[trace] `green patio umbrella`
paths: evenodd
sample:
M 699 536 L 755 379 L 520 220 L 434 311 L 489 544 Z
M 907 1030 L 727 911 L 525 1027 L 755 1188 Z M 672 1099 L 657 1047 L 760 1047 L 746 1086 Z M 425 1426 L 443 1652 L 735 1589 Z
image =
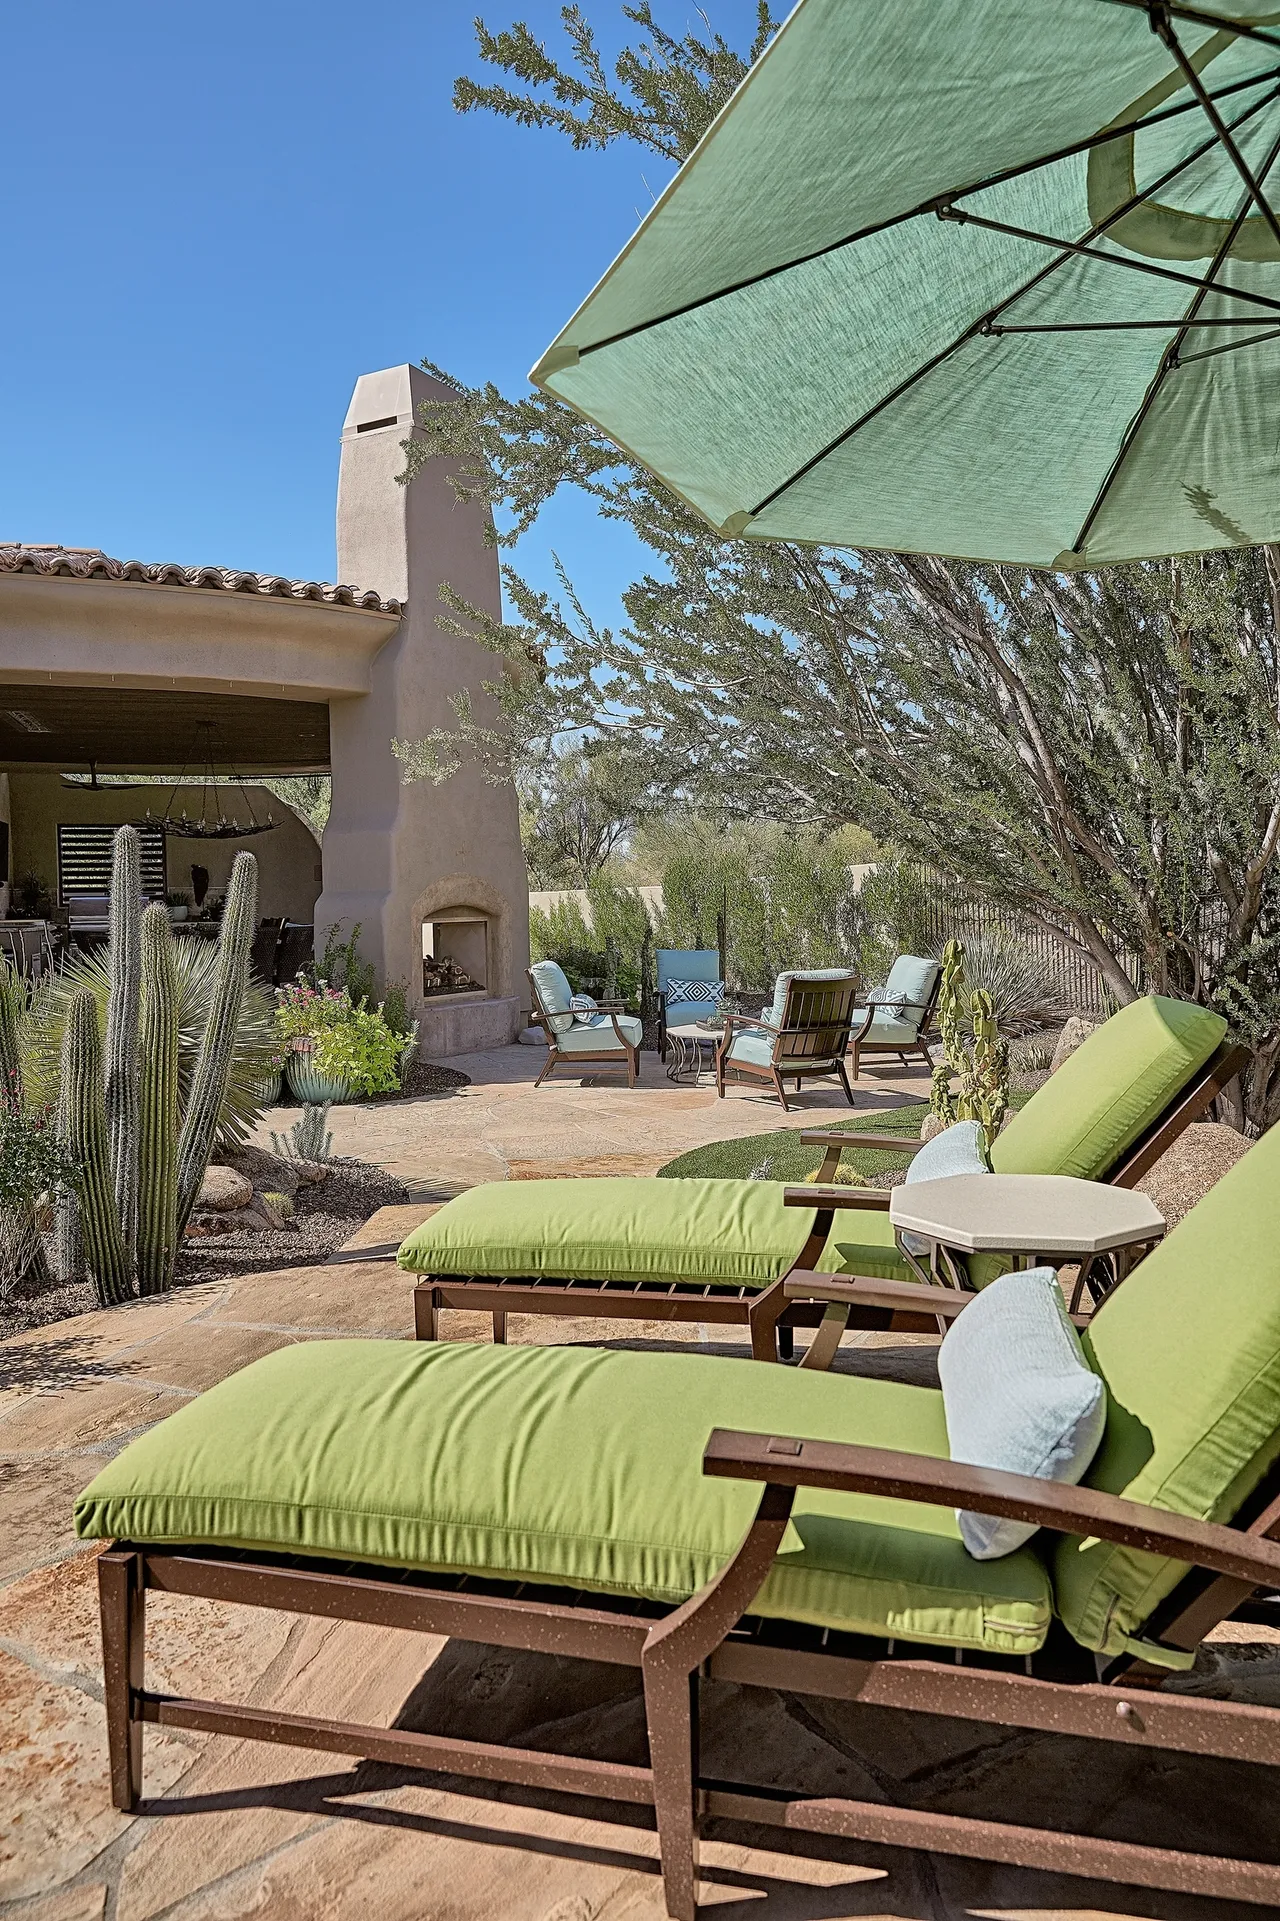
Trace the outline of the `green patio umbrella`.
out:
M 1072 568 L 1280 538 L 1280 223 L 1267 198 L 1280 148 L 1280 6 L 1146 4 L 1146 0 L 803 0 L 621 254 L 533 372 L 533 380 L 586 415 L 725 533 Z

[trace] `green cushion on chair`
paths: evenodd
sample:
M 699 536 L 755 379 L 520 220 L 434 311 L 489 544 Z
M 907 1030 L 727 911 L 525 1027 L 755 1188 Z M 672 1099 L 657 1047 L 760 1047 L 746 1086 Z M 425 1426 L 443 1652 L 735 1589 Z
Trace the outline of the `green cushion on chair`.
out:
M 1083 1338 L 1086 1354 L 1108 1385 L 1109 1407 L 1105 1437 L 1084 1484 L 1202 1519 L 1228 1520 L 1280 1452 L 1280 1128 L 1274 1129 L 1251 1149 L 1105 1303 Z M 1075 1637 L 1088 1647 L 1116 1655 L 1186 1570 L 1165 1558 L 1101 1543 L 1089 1547 L 1067 1536 L 1055 1550 L 1054 1569 L 1059 1611 Z
M 80 1536 L 231 1545 L 564 1584 L 676 1603 L 695 1591 L 728 1560 L 756 1509 L 758 1487 L 701 1475 L 702 1448 L 712 1427 L 761 1429 L 946 1455 L 941 1394 L 895 1383 L 812 1374 L 694 1355 L 324 1340 L 287 1347 L 233 1375 L 135 1441 L 78 1498 L 75 1523 Z M 1042 1645 L 1052 1610 L 1047 1572 L 1030 1548 L 985 1565 L 967 1556 L 951 1510 L 804 1490 L 756 1611 L 820 1626 L 1021 1655 Z
M 1193 1073 L 1209 1059 L 1226 1035 L 1226 1022 L 1217 1014 L 1184 1001 L 1150 995 L 1121 1009 L 1090 1035 L 1011 1120 L 992 1146 L 992 1164 L 996 1173 L 1055 1173 L 1089 1179 L 1101 1179 L 1165 1108 Z
M 771 1181 L 621 1178 L 487 1183 L 459 1195 L 412 1233 L 399 1249 L 399 1265 L 412 1271 L 439 1275 L 511 1277 L 538 1276 L 625 1281 L 685 1279 L 701 1283 L 764 1286 L 788 1269 L 805 1242 L 812 1219 L 805 1211 L 783 1207 L 783 1185 Z

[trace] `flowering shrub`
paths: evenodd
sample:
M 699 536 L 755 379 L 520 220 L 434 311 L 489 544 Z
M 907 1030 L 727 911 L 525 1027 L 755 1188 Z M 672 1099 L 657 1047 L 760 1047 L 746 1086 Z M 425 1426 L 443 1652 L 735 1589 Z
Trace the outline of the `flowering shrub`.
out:
M 54 1195 L 65 1186 L 74 1185 L 79 1171 L 64 1144 L 58 1139 L 53 1109 L 47 1105 L 27 1109 L 10 1097 L 0 1098 L 0 1210 L 30 1207 L 44 1194 Z
M 388 1025 L 381 1008 L 373 1010 L 364 1005 L 353 1006 L 347 990 L 299 983 L 278 991 L 277 1028 L 282 1040 L 293 1049 L 310 1053 L 316 1072 L 331 1080 L 345 1081 L 356 1096 L 395 1092 L 400 1088 L 399 1059 L 405 1040 Z

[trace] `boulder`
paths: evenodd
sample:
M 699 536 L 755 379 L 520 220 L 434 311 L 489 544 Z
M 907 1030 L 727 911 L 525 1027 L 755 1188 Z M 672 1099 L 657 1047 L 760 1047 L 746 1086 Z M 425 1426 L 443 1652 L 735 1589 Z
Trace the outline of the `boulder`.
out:
M 236 1216 L 223 1213 L 194 1213 L 185 1228 L 185 1236 L 192 1239 L 209 1238 L 234 1232 L 241 1223 Z
M 535 1026 L 531 1026 L 521 1030 L 518 1036 L 519 1043 L 528 1046 L 546 1047 L 546 1035 L 542 1028 Z
M 254 1190 L 261 1191 L 276 1191 L 292 1196 L 299 1183 L 298 1163 L 255 1146 L 246 1146 L 223 1151 L 219 1156 L 220 1161 L 246 1178 Z
M 1075 1015 L 1067 1020 L 1055 1046 L 1049 1070 L 1052 1075 L 1063 1064 L 1102 1023 L 1097 1018 Z
M 233 1212 L 244 1208 L 252 1202 L 254 1191 L 252 1182 L 246 1175 L 231 1167 L 210 1165 L 206 1170 L 196 1205 L 199 1210 L 220 1213 Z
M 920 1129 L 920 1140 L 926 1143 L 944 1131 L 945 1124 L 940 1117 L 930 1111 L 923 1118 Z

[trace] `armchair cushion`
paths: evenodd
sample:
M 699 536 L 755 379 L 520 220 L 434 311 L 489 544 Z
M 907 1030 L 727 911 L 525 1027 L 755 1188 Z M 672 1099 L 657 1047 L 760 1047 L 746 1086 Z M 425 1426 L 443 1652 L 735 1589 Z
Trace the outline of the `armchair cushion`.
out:
M 1087 1364 L 1052 1267 L 1004 1274 L 950 1325 L 939 1354 L 938 1365 L 952 1460 L 1070 1484 L 1079 1483 L 1100 1445 L 1106 1420 L 1106 1387 Z M 1035 1524 L 961 1510 L 957 1515 L 961 1536 L 970 1553 L 980 1560 L 997 1559 L 1022 1547 L 1038 1530 Z
M 572 991 L 567 978 L 558 964 L 549 960 L 535 963 L 529 970 L 534 982 L 538 999 L 551 1031 L 558 1035 L 563 1034 L 575 1024 L 572 1010 Z
M 905 1046 L 914 1047 L 919 1039 L 919 1022 L 876 1007 L 870 1024 L 861 1040 L 861 1045 Z M 868 1011 L 864 1008 L 855 1010 L 853 1018 L 853 1033 L 856 1038 L 861 1032 Z
M 722 979 L 712 980 L 692 979 L 688 980 L 672 979 L 667 982 L 664 992 L 665 1002 L 669 1018 L 673 1009 L 680 1009 L 676 1019 L 684 1018 L 683 1009 L 687 1006 L 694 1006 L 704 1011 L 707 1007 L 714 1008 L 724 996 L 725 983 Z
M 960 1121 L 945 1129 L 922 1147 L 909 1162 L 905 1177 L 906 1184 L 965 1175 L 990 1173 L 990 1167 L 983 1148 L 983 1130 L 978 1122 Z M 928 1251 L 929 1243 L 921 1236 L 904 1232 L 901 1239 L 910 1252 L 918 1256 Z
M 564 1348 L 333 1340 L 289 1346 L 229 1377 L 147 1433 L 106 1466 L 76 1504 L 80 1536 L 225 1544 L 564 1585 L 673 1603 L 687 1598 L 726 1564 L 755 1511 L 760 1493 L 751 1483 L 704 1476 L 701 1456 L 712 1427 L 747 1428 L 947 1454 L 941 1395 L 897 1383 L 734 1364 L 713 1357 Z M 968 1557 L 949 1508 L 805 1490 L 753 1612 L 822 1627 L 1018 1655 L 1040 1647 L 1051 1617 L 1046 1571 L 1031 1550 L 985 1565 Z
M 901 1018 L 918 1032 L 927 1005 L 940 971 L 940 964 L 936 960 L 903 954 L 896 959 L 882 990 L 870 998 L 902 1008 Z
M 623 1050 L 614 1027 L 614 1016 L 598 1013 L 593 1015 L 577 1014 L 570 1028 L 557 1034 L 556 1045 L 562 1054 L 611 1048 L 622 1054 Z M 642 1038 L 642 1022 L 637 1016 L 619 1013 L 616 1017 L 618 1027 L 632 1048 L 639 1048 Z

